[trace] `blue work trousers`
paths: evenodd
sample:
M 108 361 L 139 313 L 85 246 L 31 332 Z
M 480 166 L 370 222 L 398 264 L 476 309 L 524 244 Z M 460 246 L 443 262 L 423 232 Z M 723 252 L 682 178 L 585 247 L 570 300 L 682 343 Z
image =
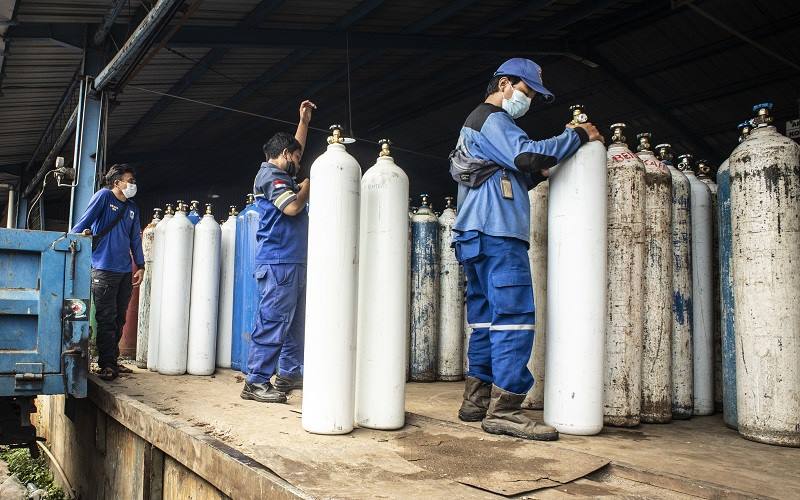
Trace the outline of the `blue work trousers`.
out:
M 281 377 L 302 378 L 303 368 L 305 313 L 306 264 L 262 264 L 256 266 L 255 276 L 258 284 L 260 299 L 247 362 L 249 372 L 246 382 L 253 383 L 266 383 L 276 371 Z
M 454 244 L 457 258 L 463 266 L 467 281 L 467 320 L 473 330 L 468 347 L 469 375 L 493 384 L 506 391 L 518 394 L 526 393 L 533 385 L 534 380 L 527 366 L 534 340 L 535 310 L 530 268 L 526 244 L 518 239 L 491 236 L 475 231 L 455 235 Z

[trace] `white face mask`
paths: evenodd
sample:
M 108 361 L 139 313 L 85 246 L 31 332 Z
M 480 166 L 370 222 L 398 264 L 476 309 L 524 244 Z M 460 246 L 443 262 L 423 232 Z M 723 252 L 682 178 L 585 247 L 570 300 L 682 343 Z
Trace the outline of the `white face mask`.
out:
M 521 91 L 517 89 L 513 89 L 513 93 L 511 99 L 503 99 L 502 104 L 502 108 L 514 119 L 519 118 L 527 113 L 530 108 L 532 99 L 528 97 Z
M 137 191 L 137 186 L 136 184 L 126 183 L 126 187 L 122 190 L 123 195 L 127 198 L 132 198 L 136 195 Z

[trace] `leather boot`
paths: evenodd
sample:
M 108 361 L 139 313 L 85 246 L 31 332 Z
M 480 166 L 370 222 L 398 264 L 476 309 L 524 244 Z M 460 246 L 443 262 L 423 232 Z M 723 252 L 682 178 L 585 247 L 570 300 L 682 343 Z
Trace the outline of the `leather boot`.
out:
M 556 429 L 543 423 L 532 420 L 525 411 L 521 409 L 521 405 L 527 395 L 508 392 L 492 384 L 491 391 L 491 397 L 486 417 L 482 423 L 482 428 L 486 433 L 508 435 L 525 439 L 547 441 L 557 440 L 559 435 Z
M 298 389 L 302 389 L 303 385 L 303 381 L 302 377 L 293 378 L 289 377 L 283 377 L 279 375 L 275 375 L 274 388 L 281 392 L 288 393 L 293 390 Z
M 286 403 L 287 399 L 286 394 L 277 390 L 268 382 L 262 384 L 256 383 L 248 383 L 246 382 L 240 396 L 242 399 L 268 403 Z
M 489 400 L 491 388 L 490 384 L 474 377 L 467 376 L 465 380 L 465 387 L 463 401 L 458 413 L 459 419 L 466 422 L 475 422 L 483 420 L 486 415 L 489 404 Z

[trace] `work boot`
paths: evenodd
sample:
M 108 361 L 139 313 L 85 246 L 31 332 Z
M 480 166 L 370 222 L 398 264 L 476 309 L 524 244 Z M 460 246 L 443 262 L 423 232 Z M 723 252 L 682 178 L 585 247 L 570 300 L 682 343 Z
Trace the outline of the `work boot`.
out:
M 532 419 L 521 409 L 521 405 L 527 395 L 508 392 L 492 384 L 491 391 L 491 398 L 486 416 L 482 422 L 482 428 L 486 433 L 508 435 L 525 439 L 547 441 L 553 441 L 558 439 L 558 431 L 550 426 Z
M 466 422 L 475 422 L 483 420 L 486 415 L 489 404 L 490 393 L 491 389 L 489 384 L 475 377 L 467 376 L 465 379 L 465 389 L 462 404 L 458 413 L 459 419 Z
M 243 399 L 266 403 L 286 403 L 287 399 L 286 394 L 277 390 L 268 382 L 262 384 L 256 383 L 248 383 L 246 382 L 240 396 Z
M 279 375 L 275 375 L 274 388 L 284 393 L 288 393 L 293 390 L 298 389 L 302 389 L 303 385 L 303 381 L 302 377 L 283 377 Z

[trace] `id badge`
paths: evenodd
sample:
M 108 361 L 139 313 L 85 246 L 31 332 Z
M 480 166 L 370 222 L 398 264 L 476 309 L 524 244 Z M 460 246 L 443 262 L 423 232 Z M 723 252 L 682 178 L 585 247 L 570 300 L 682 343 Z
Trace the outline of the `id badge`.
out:
M 504 170 L 501 177 L 501 189 L 502 195 L 504 199 L 513 200 L 514 198 L 513 189 L 512 184 L 506 172 Z

